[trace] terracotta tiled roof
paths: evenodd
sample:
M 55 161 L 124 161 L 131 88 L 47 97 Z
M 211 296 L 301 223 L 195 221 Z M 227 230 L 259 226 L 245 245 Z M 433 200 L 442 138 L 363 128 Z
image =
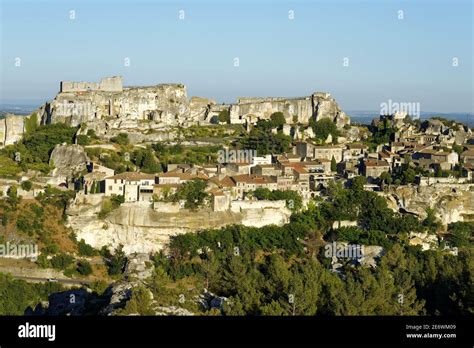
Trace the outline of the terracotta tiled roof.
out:
M 235 182 L 228 176 L 226 176 L 222 179 L 220 181 L 216 175 L 214 178 L 213 176 L 210 180 L 220 187 L 233 187 L 235 186 Z
M 462 152 L 461 156 L 474 156 L 474 149 L 470 149 L 468 150 L 467 150 L 463 152 Z
M 364 162 L 366 167 L 378 167 L 387 166 L 388 168 L 389 164 L 384 160 L 381 160 L 372 159 L 368 160 L 367 160 Z
M 248 183 L 259 184 L 263 184 L 276 183 L 276 178 L 271 176 L 266 176 L 252 175 L 244 174 L 242 175 L 232 176 L 232 180 L 237 183 L 239 182 Z
M 210 190 L 209 189 L 209 193 L 215 196 L 222 196 L 226 195 L 219 189 L 215 188 Z
M 155 175 L 158 177 L 176 177 L 180 179 L 181 180 L 186 180 L 201 179 L 206 180 L 210 177 L 202 173 L 193 174 L 177 172 L 168 172 L 166 173 L 162 173 Z
M 357 143 L 352 143 L 347 145 L 347 147 L 350 149 L 367 149 L 368 147 L 368 146 L 363 144 Z
M 298 164 L 294 166 L 292 166 L 293 170 L 299 174 L 307 174 L 308 172 L 302 165 Z
M 126 172 L 118 174 L 117 174 L 113 176 L 105 178 L 107 179 L 111 179 L 126 180 L 130 181 L 149 180 L 154 180 L 156 175 L 154 174 L 149 174 L 137 172 Z

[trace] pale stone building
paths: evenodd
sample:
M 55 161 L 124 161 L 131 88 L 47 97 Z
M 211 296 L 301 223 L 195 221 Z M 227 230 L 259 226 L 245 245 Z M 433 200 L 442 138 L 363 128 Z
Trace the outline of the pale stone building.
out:
M 276 177 L 270 176 L 262 176 L 246 174 L 242 175 L 232 176 L 231 179 L 235 182 L 235 186 L 233 189 L 235 193 L 235 196 L 241 199 L 244 198 L 245 194 L 258 188 L 266 188 L 270 190 L 277 190 L 277 182 Z
M 390 171 L 390 167 L 389 163 L 383 160 L 369 159 L 368 159 L 362 162 L 362 172 L 364 176 L 372 178 L 377 178 L 384 172 L 388 172 Z
M 296 153 L 301 157 L 313 159 L 325 159 L 332 160 L 333 157 L 337 162 L 341 162 L 343 158 L 343 151 L 344 147 L 341 145 L 318 145 L 311 142 L 298 142 L 296 145 Z
M 123 195 L 126 202 L 132 202 L 142 200 L 149 199 L 153 193 L 153 186 L 155 182 L 155 175 L 136 172 L 125 172 L 104 179 L 104 190 L 105 196 L 119 195 Z M 143 199 L 139 198 L 141 194 Z

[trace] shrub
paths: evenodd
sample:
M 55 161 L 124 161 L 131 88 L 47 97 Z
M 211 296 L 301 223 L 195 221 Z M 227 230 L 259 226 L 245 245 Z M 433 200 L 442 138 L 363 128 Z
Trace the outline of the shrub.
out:
M 91 274 L 92 272 L 92 268 L 89 262 L 84 260 L 82 260 L 78 263 L 77 267 L 77 271 L 82 275 L 84 275 L 86 276 Z
M 74 258 L 70 255 L 63 253 L 60 254 L 55 256 L 51 259 L 51 264 L 53 268 L 61 270 L 65 270 L 67 268 L 74 262 Z
M 85 145 L 89 145 L 91 141 L 91 139 L 86 135 L 78 135 L 77 138 L 77 144 L 84 146 Z
M 87 244 L 84 239 L 80 239 L 82 240 L 78 242 L 78 245 L 79 255 L 84 256 L 93 256 L 98 255 L 98 251 L 94 249 L 91 245 Z
M 120 145 L 127 145 L 129 144 L 129 140 L 128 135 L 127 133 L 119 133 L 117 136 L 113 137 L 110 139 L 111 141 Z
M 21 182 L 21 188 L 26 191 L 30 191 L 32 187 L 32 182 L 28 180 Z

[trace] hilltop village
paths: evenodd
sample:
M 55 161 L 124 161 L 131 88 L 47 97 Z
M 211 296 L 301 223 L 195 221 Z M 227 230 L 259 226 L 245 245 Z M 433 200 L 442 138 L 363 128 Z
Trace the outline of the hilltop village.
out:
M 376 269 L 383 255 L 396 243 L 417 247 L 422 251 L 435 250 L 454 256 L 473 237 L 462 234 L 474 217 L 474 136 L 470 128 L 458 122 L 437 118 L 421 121 L 403 112 L 387 115 L 375 115 L 370 125 L 351 125 L 350 120 L 328 93 L 317 92 L 302 98 L 240 98 L 236 104 L 217 104 L 214 100 L 198 97 L 188 99 L 184 85 L 169 84 L 146 87 L 123 87 L 121 77 L 104 78 L 100 83 L 62 82 L 57 97 L 26 117 L 10 115 L 0 121 L 0 235 L 3 241 L 29 241 L 40 244 L 40 254 L 35 262 L 43 269 L 50 269 L 47 278 L 64 276 L 85 280 L 112 280 L 100 276 L 100 266 L 91 266 L 101 252 L 103 259 L 124 262 L 113 275 L 133 273 L 144 279 L 153 274 L 148 265 L 151 255 L 179 260 L 209 253 L 211 243 L 223 248 L 216 231 L 232 233 L 235 239 L 226 246 L 240 255 L 236 241 L 244 235 L 273 240 L 263 243 L 272 250 L 285 250 L 290 245 L 313 258 L 324 245 L 339 250 L 341 256 L 330 254 L 324 267 L 345 280 L 349 244 L 363 245 L 354 261 L 356 265 Z M 292 242 L 279 240 L 288 232 Z M 108 313 L 117 309 L 109 304 Z M 40 269 L 28 274 L 43 274 Z M 83 271 L 86 263 L 91 271 Z

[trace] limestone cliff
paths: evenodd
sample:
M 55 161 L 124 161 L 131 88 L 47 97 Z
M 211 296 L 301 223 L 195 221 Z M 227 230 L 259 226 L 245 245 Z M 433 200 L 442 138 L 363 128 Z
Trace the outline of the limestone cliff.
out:
M 0 120 L 0 147 L 13 144 L 22 139 L 24 131 L 24 126 L 25 116 L 7 115 L 6 117 Z
M 104 220 L 99 220 L 95 214 L 100 210 L 103 195 L 79 195 L 74 202 L 68 209 L 68 224 L 73 228 L 79 240 L 83 239 L 89 244 L 97 248 L 104 246 L 118 247 L 120 244 L 124 245 L 124 251 L 128 254 L 137 252 L 142 253 L 147 253 L 159 250 L 169 241 L 170 236 L 210 228 L 217 228 L 232 224 L 240 224 L 258 227 L 271 224 L 281 225 L 288 222 L 291 212 L 287 209 L 248 209 L 237 212 L 226 211 L 222 212 L 215 212 L 205 209 L 194 212 L 181 210 L 177 213 L 167 213 L 156 211 L 150 208 L 148 203 L 126 203 L 112 213 Z
M 207 124 L 215 122 L 215 117 L 222 111 L 229 111 L 231 123 L 254 122 L 259 119 L 268 119 L 273 112 L 283 112 L 288 123 L 296 122 L 306 124 L 312 119 L 328 118 L 335 122 L 339 128 L 350 122 L 348 117 L 339 107 L 335 100 L 327 93 L 315 93 L 308 97 L 294 98 L 240 98 L 236 104 L 218 104 L 212 99 L 196 97 L 188 99 L 185 85 L 179 84 L 162 84 L 146 87 L 122 87 L 122 77 L 103 78 L 100 83 L 82 82 L 61 82 L 61 88 L 54 100 L 43 105 L 36 112 L 40 116 L 42 124 L 61 122 L 74 126 L 85 124 L 99 135 L 110 137 L 116 132 L 121 131 L 148 134 L 178 126 L 186 127 L 198 124 Z M 136 140 L 149 141 L 155 138 L 143 139 L 137 135 Z
M 243 123 L 247 120 L 269 119 L 272 113 L 277 112 L 282 112 L 286 120 L 287 124 L 296 123 L 308 124 L 311 118 L 317 120 L 328 118 L 335 122 L 338 127 L 342 127 L 350 122 L 349 118 L 339 107 L 335 100 L 327 93 L 318 92 L 308 97 L 296 98 L 240 98 L 236 105 L 231 105 L 230 110 L 231 123 Z
M 388 200 L 389 205 L 392 209 L 397 211 L 402 210 L 419 215 L 422 219 L 426 217 L 426 208 L 430 208 L 434 209 L 436 215 L 444 225 L 458 221 L 474 221 L 474 184 L 438 184 L 432 186 L 392 186 L 387 193 L 384 194 Z

